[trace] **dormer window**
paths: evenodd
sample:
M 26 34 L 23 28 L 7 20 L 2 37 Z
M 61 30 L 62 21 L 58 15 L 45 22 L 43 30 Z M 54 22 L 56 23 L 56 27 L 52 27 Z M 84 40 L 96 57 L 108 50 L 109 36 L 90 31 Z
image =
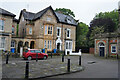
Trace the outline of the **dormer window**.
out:
M 67 18 L 67 22 L 70 23 L 71 23 L 71 20 Z
M 65 22 L 70 23 L 71 23 L 71 19 L 67 17 L 65 18 Z

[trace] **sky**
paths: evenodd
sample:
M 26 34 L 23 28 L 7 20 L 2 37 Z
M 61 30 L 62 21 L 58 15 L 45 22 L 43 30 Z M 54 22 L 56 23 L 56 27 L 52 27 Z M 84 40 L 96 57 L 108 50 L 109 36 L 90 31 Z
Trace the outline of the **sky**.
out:
M 45 8 L 51 5 L 54 10 L 57 8 L 65 8 L 70 9 L 74 12 L 75 16 L 75 19 L 85 23 L 86 23 L 88 26 L 90 22 L 95 16 L 97 14 L 100 12 L 106 12 L 111 11 L 115 9 L 118 9 L 118 3 L 120 0 L 0 0 L 0 8 L 2 8 L 15 14 L 17 19 L 19 18 L 20 12 L 22 9 L 26 9 L 26 10 L 31 12 L 36 13 Z

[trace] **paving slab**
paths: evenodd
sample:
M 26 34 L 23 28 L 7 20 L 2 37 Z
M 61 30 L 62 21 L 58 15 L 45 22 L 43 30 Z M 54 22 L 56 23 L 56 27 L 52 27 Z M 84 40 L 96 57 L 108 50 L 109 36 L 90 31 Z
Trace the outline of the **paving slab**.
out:
M 51 58 L 46 59 L 48 60 L 38 60 L 38 62 L 35 61 L 37 60 L 30 60 L 29 63 L 29 78 L 35 78 L 49 76 L 54 75 L 67 73 L 67 62 L 68 60 L 67 61 L 68 58 L 71 59 L 71 70 L 70 68 L 71 72 L 73 72 L 83 70 L 83 67 L 78 65 L 79 56 L 65 56 L 65 60 L 63 63 L 61 60 L 62 57 L 60 56 L 54 56 Z M 3 69 L 2 68 L 3 75 L 2 73 L 2 78 L 25 78 L 25 73 L 26 61 L 27 61 L 29 60 L 24 60 L 21 58 L 11 58 L 9 59 L 9 63 L 7 64 L 5 64 L 5 58 L 1 61 L 3 61 L 2 65 Z

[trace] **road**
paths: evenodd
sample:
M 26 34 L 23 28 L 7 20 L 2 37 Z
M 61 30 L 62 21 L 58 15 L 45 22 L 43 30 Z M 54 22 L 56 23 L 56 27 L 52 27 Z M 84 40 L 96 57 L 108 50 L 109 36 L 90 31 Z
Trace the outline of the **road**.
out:
M 98 57 L 94 57 L 93 55 L 87 54 L 83 54 L 82 57 L 82 66 L 86 67 L 85 68 L 85 70 L 84 71 L 70 74 L 63 75 L 51 77 L 49 78 L 118 78 L 118 60 L 114 59 L 106 59 Z M 95 61 L 95 63 L 91 64 L 87 63 L 90 61 Z

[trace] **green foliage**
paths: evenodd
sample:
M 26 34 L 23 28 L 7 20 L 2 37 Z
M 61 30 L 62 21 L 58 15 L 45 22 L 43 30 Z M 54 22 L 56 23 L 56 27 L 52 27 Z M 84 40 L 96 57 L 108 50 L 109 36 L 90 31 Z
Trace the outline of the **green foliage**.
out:
M 93 18 L 96 19 L 101 18 L 105 19 L 109 18 L 112 19 L 112 20 L 115 24 L 114 28 L 115 26 L 116 30 L 118 28 L 119 18 L 119 14 L 117 9 L 114 10 L 110 12 L 103 12 L 105 13 L 101 12 L 99 14 L 95 14 L 97 15 Z
M 87 37 L 86 37 L 89 30 L 88 28 L 89 26 L 84 23 L 80 22 L 77 26 L 76 31 L 76 39 L 77 37 L 76 42 L 76 47 L 87 47 Z
M 66 15 L 68 15 L 74 17 L 75 17 L 75 16 L 74 12 L 69 9 L 63 8 L 56 8 L 56 10 L 54 11 L 62 13 Z
M 96 34 L 100 34 L 110 32 L 115 32 L 117 30 L 119 22 L 119 15 L 117 10 L 114 10 L 110 12 L 103 12 L 105 13 L 101 12 L 98 14 L 96 14 L 96 15 L 92 21 L 90 22 L 90 26 L 89 31 L 87 36 L 88 38 L 89 43 L 88 41 L 89 47 L 94 47 L 94 37 Z
M 95 26 L 97 27 L 92 27 L 90 36 L 89 37 L 88 43 L 89 47 L 94 47 L 94 36 L 97 34 L 102 34 L 104 31 L 104 27 L 103 26 L 99 27 Z

